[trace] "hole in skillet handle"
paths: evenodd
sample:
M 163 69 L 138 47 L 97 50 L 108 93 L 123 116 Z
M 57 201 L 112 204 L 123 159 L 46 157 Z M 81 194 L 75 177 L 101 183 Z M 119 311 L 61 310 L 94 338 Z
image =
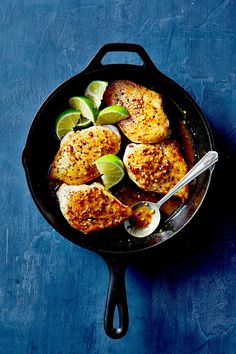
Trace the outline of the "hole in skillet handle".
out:
M 127 260 L 123 257 L 115 254 L 110 255 L 106 254 L 99 253 L 105 261 L 109 269 L 109 285 L 108 290 L 105 310 L 104 317 L 104 328 L 106 333 L 110 338 L 115 339 L 120 339 L 127 333 L 129 322 L 128 310 L 126 293 L 125 280 L 125 272 L 127 264 Z M 117 316 L 118 318 L 118 328 L 113 327 L 116 321 L 117 323 Z
M 106 55 L 110 52 L 130 52 L 135 53 L 140 57 L 143 64 L 141 65 L 137 65 L 135 66 L 140 66 L 145 69 L 149 71 L 152 71 L 159 72 L 159 71 L 154 64 L 142 46 L 138 44 L 128 43 L 108 43 L 101 47 L 90 62 L 85 69 L 85 71 L 91 71 L 102 68 L 106 65 L 103 65 L 102 61 Z
M 108 52 L 110 53 L 106 53 L 104 57 L 102 59 L 101 63 L 104 67 L 104 65 L 117 64 L 119 63 L 119 65 L 126 64 L 128 63 L 132 65 L 140 66 L 142 67 L 143 66 L 143 62 L 139 55 L 137 53 L 133 52 Z

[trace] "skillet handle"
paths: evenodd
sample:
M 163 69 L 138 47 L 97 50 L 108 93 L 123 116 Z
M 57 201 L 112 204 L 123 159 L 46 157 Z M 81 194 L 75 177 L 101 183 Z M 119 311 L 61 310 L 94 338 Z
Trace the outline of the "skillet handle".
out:
M 85 71 L 90 71 L 98 69 L 103 67 L 102 60 L 105 55 L 109 52 L 133 52 L 137 53 L 142 60 L 144 64 L 140 66 L 149 71 L 156 71 L 160 72 L 158 70 L 142 46 L 138 44 L 128 43 L 108 43 L 101 47 L 97 52 L 86 68 Z
M 123 337 L 126 333 L 128 329 L 129 320 L 126 294 L 125 279 L 125 273 L 127 262 L 125 258 L 114 255 L 109 255 L 100 253 L 100 254 L 106 262 L 108 266 L 109 270 L 109 284 L 106 304 L 104 318 L 104 325 L 105 331 L 108 336 L 113 339 L 119 339 Z M 118 312 L 118 319 L 119 323 L 117 328 L 114 327 L 114 323 L 115 311 L 117 308 Z

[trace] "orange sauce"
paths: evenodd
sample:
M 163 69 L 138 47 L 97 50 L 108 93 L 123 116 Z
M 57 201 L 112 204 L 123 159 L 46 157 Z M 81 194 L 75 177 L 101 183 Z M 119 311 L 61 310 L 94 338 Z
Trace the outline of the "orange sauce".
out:
M 152 219 L 152 215 L 153 215 L 155 211 L 154 210 L 149 208 L 148 206 L 143 205 L 139 207 L 137 207 L 134 211 L 133 209 L 133 214 L 131 219 L 131 223 L 134 228 L 139 229 L 146 228 L 150 223 Z

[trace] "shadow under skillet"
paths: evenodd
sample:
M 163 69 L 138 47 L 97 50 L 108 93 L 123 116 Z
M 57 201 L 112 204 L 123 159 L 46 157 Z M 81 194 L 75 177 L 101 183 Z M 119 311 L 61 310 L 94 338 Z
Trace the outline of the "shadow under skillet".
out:
M 219 160 L 214 169 L 211 183 L 208 192 L 204 201 L 197 213 L 193 218 L 180 232 L 156 247 L 138 254 L 133 255 L 129 263 L 131 270 L 137 271 L 149 278 L 157 278 L 163 269 L 177 272 L 188 271 L 188 269 L 194 268 L 194 263 L 205 265 L 209 264 L 211 260 L 216 261 L 226 262 L 232 255 L 236 253 L 236 241 L 235 237 L 236 223 L 236 207 L 234 194 L 236 194 L 233 187 L 235 185 L 234 170 L 236 163 L 236 146 L 232 144 L 228 138 L 224 136 L 219 132 L 212 131 L 215 138 L 216 151 L 219 153 Z

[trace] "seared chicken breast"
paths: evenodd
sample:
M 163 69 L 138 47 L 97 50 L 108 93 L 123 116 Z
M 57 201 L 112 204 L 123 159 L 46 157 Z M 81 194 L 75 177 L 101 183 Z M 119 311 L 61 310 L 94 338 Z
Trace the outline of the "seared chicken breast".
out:
M 131 208 L 123 204 L 116 198 L 103 186 L 99 183 L 94 182 L 92 185 L 72 185 L 62 184 L 57 192 L 60 208 L 63 215 L 67 220 L 70 225 L 85 234 L 107 228 L 113 227 L 118 225 L 131 216 L 132 212 Z
M 99 173 L 94 162 L 100 157 L 106 154 L 115 154 L 119 152 L 121 138 L 117 128 L 113 126 L 95 126 L 76 132 L 72 131 L 65 136 L 61 141 L 60 148 L 55 157 L 48 177 L 53 180 L 59 180 L 68 184 L 77 185 L 85 183 L 99 176 Z
M 160 143 L 154 144 L 129 144 L 126 148 L 123 161 L 130 179 L 134 182 L 141 188 L 147 191 L 153 191 L 161 194 L 165 194 L 187 173 L 188 169 L 187 165 L 183 157 L 176 141 L 172 140 L 165 140 Z M 188 197 L 188 186 L 184 186 L 180 191 L 175 194 L 183 203 Z
M 169 129 L 169 121 L 163 110 L 162 103 L 162 96 L 155 92 L 140 85 L 127 80 L 118 80 L 110 83 L 107 88 L 104 94 L 104 100 L 107 105 L 112 105 L 117 104 L 122 106 L 130 113 L 128 118 L 118 122 L 119 127 L 127 138 L 131 141 L 137 143 L 153 143 L 161 141 L 168 135 Z

